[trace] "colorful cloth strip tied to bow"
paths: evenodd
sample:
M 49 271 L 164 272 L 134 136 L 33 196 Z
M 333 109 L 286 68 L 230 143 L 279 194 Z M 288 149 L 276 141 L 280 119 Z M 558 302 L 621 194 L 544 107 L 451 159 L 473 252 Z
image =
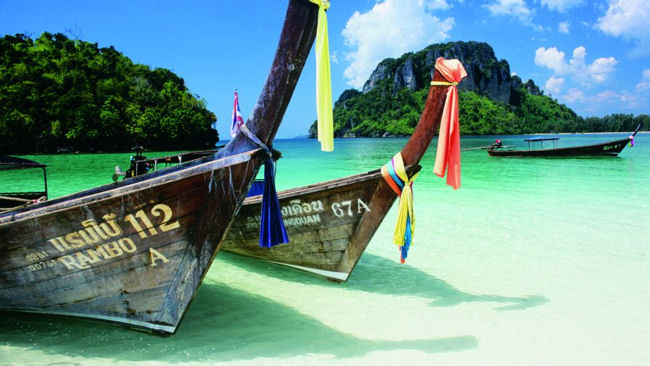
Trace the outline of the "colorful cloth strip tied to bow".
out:
M 308 0 L 319 6 L 317 29 L 315 44 L 316 64 L 316 85 L 317 121 L 318 139 L 321 144 L 321 151 L 333 151 L 333 108 L 331 86 L 331 75 L 328 34 L 328 27 L 326 11 L 330 6 L 330 0 Z
M 246 125 L 242 124 L 239 130 L 246 135 L 251 141 L 265 150 L 267 154 L 264 165 L 264 184 L 261 215 L 259 243 L 261 247 L 271 247 L 280 244 L 289 242 L 289 240 L 283 220 L 279 200 L 275 186 L 275 164 L 272 157 L 272 148 L 266 145 L 250 131 Z
M 439 86 L 449 86 L 440 125 L 439 137 L 434 168 L 434 174 L 442 178 L 445 174 L 445 170 L 447 170 L 447 184 L 458 190 L 460 186 L 460 142 L 458 108 L 458 96 L 457 85 L 467 74 L 461 63 L 457 59 L 447 60 L 441 57 L 436 60 L 435 67 L 447 81 L 432 81 L 430 85 Z
M 399 197 L 398 219 L 395 228 L 393 239 L 394 243 L 399 246 L 401 254 L 401 263 L 404 263 L 413 240 L 415 225 L 415 219 L 413 205 L 413 192 L 412 188 L 413 182 L 417 176 L 416 173 L 410 180 L 406 172 L 401 153 L 397 153 L 391 160 L 381 168 L 382 176 L 393 190 Z

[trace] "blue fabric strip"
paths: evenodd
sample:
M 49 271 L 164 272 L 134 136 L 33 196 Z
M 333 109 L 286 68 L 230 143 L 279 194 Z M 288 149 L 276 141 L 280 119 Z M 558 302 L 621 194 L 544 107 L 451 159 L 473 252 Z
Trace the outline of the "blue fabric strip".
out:
M 394 167 L 393 161 L 391 158 L 391 162 L 389 164 L 385 164 L 387 165 L 387 169 L 390 175 L 394 181 L 399 187 L 401 189 L 405 188 L 404 187 L 404 183 L 400 177 L 396 174 Z
M 247 197 L 251 197 L 259 195 L 264 193 L 264 188 L 265 184 L 263 180 L 254 180 L 251 186 L 247 195 Z
M 407 216 L 404 245 L 401 248 L 401 260 L 403 261 L 407 258 L 408 252 L 409 249 L 411 244 L 412 239 L 411 230 L 411 222 L 410 217 L 411 216 L 407 215 Z
M 259 243 L 261 247 L 269 247 L 283 243 L 288 243 L 289 240 L 284 223 L 282 218 L 281 209 L 275 186 L 274 162 L 270 156 L 265 159 L 264 174 L 264 190 L 262 202 L 262 206 Z

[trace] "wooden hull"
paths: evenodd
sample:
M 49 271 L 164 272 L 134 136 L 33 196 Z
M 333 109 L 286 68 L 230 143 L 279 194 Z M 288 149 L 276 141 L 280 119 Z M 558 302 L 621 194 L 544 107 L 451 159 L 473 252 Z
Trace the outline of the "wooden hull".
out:
M 390 209 L 397 196 L 378 170 L 278 193 L 290 243 L 277 245 L 271 248 L 262 248 L 258 245 L 261 197 L 246 199 L 222 245 L 224 250 L 309 271 L 337 281 L 346 281 L 379 226 Z M 446 84 L 432 84 L 424 108 L 413 134 L 400 153 L 409 177 L 420 168 L 418 164 L 436 132 L 442 116 L 448 89 Z M 437 68 L 433 75 L 433 81 L 447 81 Z
M 277 263 L 313 273 L 337 281 L 346 281 L 394 201 L 396 196 L 385 182 L 379 171 L 375 171 L 285 191 L 278 193 L 285 223 L 290 242 L 263 249 L 259 244 L 259 235 L 261 204 L 261 196 L 250 197 L 245 200 L 222 244 L 222 249 L 229 252 Z
M 556 156 L 560 157 L 567 156 L 616 156 L 623 150 L 630 140 L 629 138 L 627 138 L 609 142 L 591 145 L 580 146 L 559 148 L 527 150 L 507 150 L 491 149 L 487 151 L 490 156 L 519 157 L 525 157 L 529 156 L 534 157 L 552 157 Z
M 174 333 L 218 249 L 218 245 L 231 218 L 248 188 L 249 181 L 256 173 L 264 155 L 258 150 L 193 165 L 182 169 L 171 169 L 155 176 L 102 187 L 33 206 L 29 209 L 6 213 L 0 216 L 0 310 L 36 312 L 94 318 L 161 333 Z
M 38 312 L 102 319 L 131 327 L 169 334 L 175 332 L 219 248 L 221 241 L 267 154 L 240 132 L 225 147 L 209 157 L 105 186 L 0 214 L 0 310 Z M 290 0 L 273 63 L 257 103 L 246 125 L 262 144 L 270 145 L 281 122 L 301 73 L 315 37 L 318 6 L 303 0 Z

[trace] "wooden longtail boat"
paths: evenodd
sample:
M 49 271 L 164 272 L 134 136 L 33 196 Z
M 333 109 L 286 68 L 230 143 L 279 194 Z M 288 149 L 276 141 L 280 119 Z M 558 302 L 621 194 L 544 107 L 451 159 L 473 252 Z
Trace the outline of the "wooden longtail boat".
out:
M 46 165 L 30 160 L 21 158 L 0 155 L 0 171 L 31 169 L 41 169 L 43 174 L 43 189 L 36 191 L 4 192 L 0 192 L 0 212 L 14 209 L 21 206 L 24 206 L 47 200 L 47 184 Z
M 617 156 L 634 137 L 637 133 L 641 125 L 638 126 L 631 136 L 621 139 L 595 144 L 578 146 L 564 147 L 558 147 L 554 144 L 554 148 L 527 149 L 510 149 L 506 150 L 496 149 L 488 149 L 489 156 L 512 157 L 560 157 L 583 156 Z M 524 140 L 528 142 L 533 142 L 554 141 L 560 139 L 556 137 L 552 138 L 544 137 L 539 138 L 529 138 Z
M 161 166 L 168 167 L 171 165 L 179 164 L 214 155 L 219 150 L 217 149 L 204 150 L 181 153 L 160 157 L 152 158 L 148 158 L 142 154 L 144 149 L 139 146 L 134 148 L 137 154 L 131 157 L 129 168 L 124 172 L 122 172 L 120 166 L 115 166 L 115 173 L 112 177 L 113 181 L 117 181 L 121 175 L 125 179 L 145 174 L 151 171 L 157 171 Z
M 245 200 L 222 244 L 222 249 L 229 252 L 277 263 L 314 273 L 335 281 L 346 281 L 359 260 L 370 240 L 388 212 L 397 196 L 383 178 L 379 170 L 280 192 L 278 194 L 290 243 L 264 248 L 260 247 L 258 239 L 261 207 L 261 196 L 250 197 Z M 401 152 L 407 171 L 411 174 L 420 169 L 418 164 L 435 134 L 441 119 L 447 90 L 447 86 L 431 86 L 423 112 L 413 133 Z M 446 81 L 436 69 L 433 81 Z
M 46 313 L 105 320 L 129 327 L 170 335 L 175 332 L 219 248 L 219 244 L 266 156 L 266 152 L 254 145 L 240 133 L 227 145 L 213 156 L 126 180 L 0 214 L 0 310 Z M 273 139 L 294 90 L 315 37 L 318 7 L 306 0 L 290 0 L 279 44 L 270 72 L 251 118 L 246 125 L 267 146 Z

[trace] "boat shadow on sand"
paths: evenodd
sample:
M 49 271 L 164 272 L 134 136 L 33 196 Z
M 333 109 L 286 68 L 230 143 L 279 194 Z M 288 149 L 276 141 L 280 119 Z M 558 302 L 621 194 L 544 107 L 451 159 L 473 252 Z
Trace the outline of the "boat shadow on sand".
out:
M 369 292 L 378 294 L 415 296 L 432 299 L 431 306 L 453 306 L 468 302 L 487 302 L 500 304 L 494 309 L 498 311 L 522 310 L 544 304 L 549 301 L 546 297 L 535 295 L 530 295 L 518 297 L 484 294 L 473 294 L 461 291 L 443 280 L 417 269 L 417 268 L 368 253 L 364 254 L 348 281 L 340 284 L 331 282 L 306 272 L 267 262 L 263 262 L 229 253 L 220 253 L 220 258 L 251 272 L 260 272 L 261 266 L 263 274 L 281 279 L 314 285 L 342 287 L 352 290 Z
M 431 339 L 399 341 L 364 339 L 331 328 L 315 318 L 303 314 L 286 305 L 215 282 L 209 282 L 202 285 L 175 336 L 163 338 L 128 330 L 108 324 L 89 320 L 32 314 L 0 313 L 0 357 L 7 347 L 22 349 L 21 354 L 34 350 L 40 356 L 43 351 L 50 357 L 43 362 L 74 361 L 93 359 L 120 361 L 153 361 L 174 363 L 191 361 L 208 362 L 222 362 L 263 358 L 282 359 L 312 355 L 320 355 L 328 360 L 361 357 L 373 351 L 412 350 L 427 353 L 450 352 L 478 348 L 477 339 L 470 335 Z

